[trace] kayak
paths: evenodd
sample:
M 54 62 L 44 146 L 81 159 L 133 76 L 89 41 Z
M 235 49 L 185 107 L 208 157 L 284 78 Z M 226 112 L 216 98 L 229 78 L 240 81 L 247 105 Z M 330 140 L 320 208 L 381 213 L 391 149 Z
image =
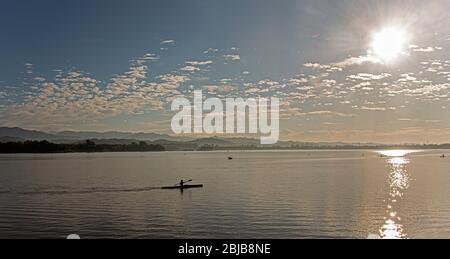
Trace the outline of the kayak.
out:
M 160 189 L 178 189 L 182 190 L 186 189 L 199 188 L 203 188 L 203 185 L 186 185 L 182 186 L 175 186 L 163 187 Z

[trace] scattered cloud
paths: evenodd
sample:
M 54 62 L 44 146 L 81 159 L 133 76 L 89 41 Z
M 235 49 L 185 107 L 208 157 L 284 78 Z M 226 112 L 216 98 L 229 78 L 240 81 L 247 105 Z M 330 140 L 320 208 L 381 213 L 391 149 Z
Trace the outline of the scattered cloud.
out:
M 241 60 L 241 59 L 240 55 L 234 54 L 228 54 L 230 55 L 226 55 L 222 56 L 224 57 L 226 61 L 237 61 Z
M 131 60 L 129 69 L 104 81 L 94 78 L 91 74 L 74 69 L 67 71 L 57 70 L 54 78 L 41 76 L 30 63 L 26 65 L 27 88 L 21 94 L 17 94 L 15 102 L 6 103 L 2 100 L 10 98 L 11 92 L 1 89 L 0 93 L 1 123 L 38 128 L 46 126 L 61 128 L 79 124 L 97 125 L 113 118 L 163 112 L 167 112 L 171 101 L 180 96 L 190 98 L 193 89 L 203 89 L 206 94 L 221 98 L 232 97 L 253 98 L 275 96 L 280 97 L 282 102 L 282 119 L 287 120 L 304 120 L 303 125 L 329 125 L 348 126 L 341 121 L 353 120 L 357 123 L 366 116 L 370 116 L 376 121 L 382 121 L 381 117 L 398 113 L 411 107 L 415 109 L 436 105 L 435 112 L 446 112 L 450 98 L 450 62 L 444 55 L 430 60 L 430 55 L 415 55 L 411 62 L 417 62 L 408 67 L 388 65 L 369 55 L 350 57 L 340 61 L 323 64 L 311 62 L 303 64 L 304 70 L 300 74 L 278 78 L 255 78 L 248 76 L 250 72 L 237 69 L 231 73 L 222 70 L 216 73 L 213 66 L 220 65 L 216 60 L 222 57 L 232 65 L 242 59 L 239 54 L 224 55 L 224 50 L 210 48 L 202 53 L 207 54 L 221 53 L 217 55 L 201 55 L 176 64 L 167 73 L 148 68 L 162 59 L 158 54 L 149 53 Z M 435 52 L 443 48 L 411 46 L 410 52 Z M 161 45 L 173 45 L 176 41 L 166 40 Z M 416 123 L 431 123 L 432 120 L 423 120 Z M 414 121 L 407 118 L 401 118 L 397 121 Z M 234 53 L 240 50 L 234 47 L 230 53 Z M 157 126 L 150 124 L 146 125 L 151 128 Z M 215 71 L 209 75 L 203 72 Z
M 165 40 L 161 42 L 161 45 L 173 45 L 177 42 L 174 40 Z
M 158 55 L 150 53 L 146 54 L 138 60 L 153 61 L 157 61 L 161 58 Z
M 397 82 L 419 82 L 415 76 L 414 78 L 414 74 L 410 73 L 408 74 L 404 74 L 400 75 L 400 80 L 399 78 Z
M 148 76 L 148 67 L 146 63 L 158 59 L 155 55 L 148 54 L 132 60 L 129 70 L 122 74 L 113 76 L 108 83 L 104 84 L 87 73 L 79 71 L 59 72 L 54 79 L 47 79 L 43 77 L 38 77 L 33 81 L 32 90 L 24 93 L 23 101 L 6 106 L 2 119 L 12 125 L 25 126 L 38 128 L 47 127 L 66 127 L 70 125 L 88 123 L 93 124 L 105 119 L 124 114 L 140 114 L 144 109 L 157 110 L 163 110 L 168 104 L 168 100 L 181 94 L 179 87 L 185 82 L 189 81 L 189 77 L 171 74 L 158 76 L 156 82 L 147 82 Z
M 352 114 L 343 113 L 335 111 L 322 110 L 320 111 L 315 111 L 304 113 L 298 114 L 301 115 L 308 116 L 306 115 L 315 116 L 329 116 L 346 117 L 353 117 L 356 115 Z
M 429 47 L 421 48 L 417 46 L 411 46 L 413 47 L 412 50 L 412 51 L 417 52 L 435 52 L 437 49 L 433 47 Z
M 329 65 L 324 65 L 317 63 L 306 63 L 305 62 L 304 67 L 318 69 L 328 69 L 332 67 Z
M 201 88 L 206 91 L 210 94 L 222 94 L 231 92 L 235 90 L 235 87 L 230 85 L 206 85 Z
M 334 63 L 328 64 L 312 63 L 312 62 L 303 64 L 305 65 L 303 66 L 309 68 L 325 70 L 329 72 L 340 72 L 349 67 L 363 65 L 368 63 L 373 64 L 382 64 L 383 62 L 379 59 L 369 55 L 366 56 L 350 57 L 342 61 Z
M 360 110 L 371 111 L 385 111 L 388 109 L 384 107 L 371 107 L 363 106 L 359 108 Z
M 193 66 L 202 66 L 209 65 L 213 64 L 213 61 L 207 60 L 209 61 L 190 61 L 184 62 L 188 65 Z
M 363 81 L 380 80 L 388 78 L 393 76 L 392 75 L 388 73 L 384 73 L 376 75 L 371 74 L 367 73 L 359 73 L 356 75 L 351 75 L 347 77 L 347 79 L 352 80 L 359 80 Z
M 186 66 L 182 68 L 179 70 L 186 72 L 196 72 L 201 71 L 201 69 L 197 67 L 193 66 Z
M 210 48 L 206 50 L 202 53 L 207 54 L 216 53 L 220 50 L 214 48 Z
M 367 56 L 351 57 L 344 60 L 340 62 L 334 63 L 334 65 L 341 68 L 345 68 L 351 66 L 362 65 L 368 63 L 376 64 L 380 64 L 383 62 L 382 61 L 372 56 L 368 55 Z

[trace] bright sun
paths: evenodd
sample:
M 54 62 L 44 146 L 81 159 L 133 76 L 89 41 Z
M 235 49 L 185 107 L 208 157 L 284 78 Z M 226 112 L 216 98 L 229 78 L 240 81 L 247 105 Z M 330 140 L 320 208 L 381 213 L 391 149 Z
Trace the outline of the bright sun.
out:
M 400 27 L 388 27 L 376 32 L 373 36 L 371 49 L 375 57 L 380 59 L 385 62 L 392 62 L 400 56 L 406 49 L 408 41 L 408 36 L 406 30 Z

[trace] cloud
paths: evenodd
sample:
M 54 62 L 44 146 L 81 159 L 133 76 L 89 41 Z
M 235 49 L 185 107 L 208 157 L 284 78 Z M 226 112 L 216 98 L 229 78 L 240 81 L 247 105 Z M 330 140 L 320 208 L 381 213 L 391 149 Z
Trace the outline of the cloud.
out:
M 381 60 L 369 55 L 365 56 L 353 57 L 351 57 L 344 60 L 340 62 L 334 63 L 333 65 L 341 68 L 345 68 L 351 66 L 362 65 L 368 63 L 376 64 L 380 64 L 382 63 Z
M 332 67 L 329 65 L 324 65 L 317 63 L 306 63 L 305 62 L 304 67 L 318 69 L 328 69 Z
M 161 58 L 158 55 L 150 53 L 146 54 L 142 57 L 137 60 L 150 61 L 157 61 Z
M 388 78 L 393 76 L 392 75 L 388 73 L 384 73 L 376 75 L 371 74 L 367 73 L 359 73 L 356 75 L 351 75 L 347 77 L 347 79 L 352 80 L 359 80 L 363 81 L 380 80 Z
M 201 71 L 201 69 L 197 67 L 193 66 L 186 66 L 182 68 L 179 70 L 186 72 L 192 72 L 190 73 Z
M 375 89 L 371 87 L 372 85 L 372 83 L 370 82 L 362 82 L 352 87 L 351 89 L 354 91 L 360 90 L 365 91 L 371 91 Z
M 45 82 L 46 80 L 46 78 L 42 77 L 35 77 L 34 80 L 40 82 Z
M 32 75 L 34 72 L 34 65 L 30 63 L 26 63 L 25 66 L 26 70 L 26 74 L 28 75 Z
M 412 48 L 412 51 L 417 52 L 433 52 L 437 50 L 438 49 L 436 49 L 432 47 L 420 48 L 416 46 L 411 46 L 415 48 Z
M 352 114 L 343 113 L 335 111 L 322 110 L 320 111 L 315 111 L 304 113 L 299 114 L 299 115 L 308 116 L 306 115 L 315 116 L 329 116 L 346 117 L 353 117 L 356 115 Z
M 174 40 L 165 40 L 160 43 L 162 45 L 173 45 L 177 42 Z
M 310 81 L 306 78 L 292 78 L 288 80 L 288 85 L 291 86 L 299 86 L 307 83 Z
M 229 85 L 206 85 L 202 87 L 205 90 L 210 94 L 215 94 L 219 93 L 221 94 L 228 93 L 236 89 L 234 88 L 236 87 Z
M 420 82 L 416 80 L 418 79 L 412 75 L 414 75 L 415 74 L 401 74 L 400 77 L 401 78 L 396 81 L 399 82 Z
M 209 61 L 211 60 L 207 61 L 190 61 L 184 62 L 188 65 L 193 66 L 202 66 L 209 65 L 213 64 L 213 61 Z
M 123 114 L 136 114 L 146 110 L 163 110 L 169 103 L 170 99 L 180 95 L 179 87 L 185 82 L 191 80 L 186 76 L 167 74 L 156 77 L 156 82 L 148 82 L 148 67 L 146 63 L 158 59 L 155 55 L 147 54 L 141 57 L 131 60 L 131 65 L 128 71 L 112 77 L 107 83 L 103 83 L 84 72 L 74 70 L 67 72 L 59 71 L 53 80 L 40 77 L 33 81 L 30 90 L 24 91 L 23 99 L 7 106 L 1 117 L 2 121 L 11 125 L 41 128 L 54 127 L 58 129 L 65 128 L 75 125 L 86 124 L 93 125 L 100 121 Z
M 166 74 L 164 75 L 158 77 L 158 78 L 169 85 L 171 85 L 171 88 L 176 88 L 178 87 L 182 84 L 188 81 L 190 81 L 190 78 L 186 76 L 182 76 L 173 74 Z
M 369 63 L 376 64 L 382 64 L 381 60 L 370 55 L 365 55 L 367 56 L 350 57 L 342 61 L 334 63 L 329 64 L 309 63 L 304 64 L 304 67 L 316 69 L 328 70 L 326 71 L 330 72 L 336 72 L 343 71 L 345 68 L 353 66 L 357 66 Z
M 25 97 L 23 103 L 16 103 L 8 107 L 8 110 L 5 115 L 7 120 L 16 124 L 34 125 L 39 124 L 64 124 L 82 121 L 91 121 L 99 118 L 103 114 L 105 105 L 108 105 L 106 98 L 98 87 L 99 81 L 84 73 L 72 71 L 64 74 L 60 74 L 51 82 L 36 82 L 36 86 L 37 92 L 29 92 Z
M 331 65 L 321 64 L 317 63 L 313 63 L 309 62 L 311 63 L 306 63 L 305 62 L 304 67 L 309 68 L 315 69 L 324 70 L 328 72 L 338 72 L 343 71 L 343 68 Z
M 209 49 L 204 51 L 203 54 L 207 54 L 214 53 L 218 52 L 220 50 L 213 48 L 209 48 Z
M 180 69 L 181 71 L 186 72 L 193 73 L 198 72 L 202 70 L 202 69 L 198 67 L 203 66 L 214 64 L 212 63 L 214 62 L 209 60 L 207 61 L 188 61 L 184 63 L 188 66 L 186 66 Z
M 241 60 L 241 59 L 240 55 L 235 54 L 229 54 L 231 55 L 226 55 L 222 56 L 224 57 L 226 61 L 237 61 Z
M 418 122 L 435 123 L 439 123 L 443 121 L 439 120 L 423 120 L 419 119 L 403 118 L 399 118 L 398 121 L 407 122 Z
M 371 107 L 363 106 L 359 108 L 360 110 L 371 111 L 385 111 L 388 109 L 384 107 Z

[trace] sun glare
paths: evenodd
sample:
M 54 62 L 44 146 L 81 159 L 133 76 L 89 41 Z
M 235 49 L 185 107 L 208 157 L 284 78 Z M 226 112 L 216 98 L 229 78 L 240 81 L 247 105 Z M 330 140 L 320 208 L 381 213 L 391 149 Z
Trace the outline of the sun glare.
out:
M 419 151 L 407 150 L 381 150 L 383 151 L 378 151 L 379 154 L 388 157 L 403 157 L 407 155 Z
M 398 58 L 406 49 L 408 40 L 408 35 L 405 29 L 398 27 L 387 27 L 375 33 L 374 34 L 372 39 L 371 50 L 376 58 L 378 58 L 385 62 L 391 62 Z

